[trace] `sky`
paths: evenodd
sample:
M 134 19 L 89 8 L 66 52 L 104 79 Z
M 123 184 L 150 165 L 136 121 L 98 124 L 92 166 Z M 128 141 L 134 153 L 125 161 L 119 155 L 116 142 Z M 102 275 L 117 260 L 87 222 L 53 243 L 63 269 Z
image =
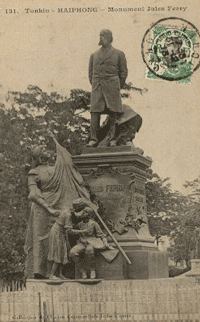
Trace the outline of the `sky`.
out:
M 150 156 L 153 160 L 152 169 L 162 177 L 170 177 L 173 189 L 184 191 L 182 186 L 185 181 L 194 180 L 199 174 L 200 138 L 200 109 L 199 102 L 200 68 L 192 76 L 190 84 L 185 84 L 161 80 L 153 80 L 146 77 L 147 69 L 141 54 L 141 42 L 146 31 L 153 23 L 162 18 L 172 16 L 181 17 L 191 22 L 198 28 L 200 8 L 198 1 L 173 0 L 173 6 L 177 8 L 186 7 L 185 11 L 179 10 L 168 12 L 167 1 L 163 7 L 163 1 L 145 1 L 86 1 L 79 0 L 67 1 L 34 1 L 0 1 L 0 42 L 1 46 L 0 65 L 1 84 L 0 89 L 0 98 L 2 102 L 8 90 L 24 92 L 29 84 L 36 85 L 48 93 L 55 91 L 64 95 L 69 93 L 70 89 L 79 88 L 86 90 L 91 90 L 88 78 L 88 65 L 90 54 L 98 49 L 99 33 L 102 29 L 110 29 L 113 33 L 113 46 L 125 52 L 129 71 L 127 82 L 132 82 L 135 87 L 149 89 L 144 95 L 134 91 L 127 103 L 143 117 L 143 124 L 133 143 L 144 150 L 144 155 Z M 59 13 L 60 8 L 73 8 L 97 8 L 97 12 L 89 13 Z M 135 7 L 137 11 L 125 12 L 108 12 L 108 6 L 118 8 L 125 7 Z M 25 13 L 29 7 L 31 10 L 48 9 L 50 13 Z M 5 8 L 15 8 L 18 13 L 14 14 L 6 14 Z M 148 12 L 147 10 L 148 6 L 152 6 L 155 10 Z M 159 11 L 154 8 L 164 7 L 164 11 Z M 145 10 L 138 11 L 143 5 Z

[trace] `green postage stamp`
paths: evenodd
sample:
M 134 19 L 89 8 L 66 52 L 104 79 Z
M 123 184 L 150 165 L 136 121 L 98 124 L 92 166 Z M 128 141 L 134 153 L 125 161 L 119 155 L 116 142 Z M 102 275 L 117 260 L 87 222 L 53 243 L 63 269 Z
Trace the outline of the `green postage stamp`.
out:
M 191 23 L 183 19 L 173 17 L 169 18 L 165 18 L 160 20 L 151 26 L 146 32 L 142 41 L 142 53 L 143 59 L 148 68 L 147 73 L 147 78 L 158 79 L 160 78 L 171 81 L 180 81 L 186 83 L 190 82 L 192 73 L 199 67 L 200 63 L 199 56 L 200 58 L 200 35 L 198 29 Z

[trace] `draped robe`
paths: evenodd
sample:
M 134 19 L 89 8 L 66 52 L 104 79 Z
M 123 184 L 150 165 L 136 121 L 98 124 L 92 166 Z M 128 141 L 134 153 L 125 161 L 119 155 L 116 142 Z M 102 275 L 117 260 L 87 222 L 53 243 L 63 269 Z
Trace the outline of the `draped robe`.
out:
M 75 167 L 72 160 L 70 153 L 56 142 L 57 159 L 54 167 L 46 165 L 41 165 L 36 168 L 32 169 L 29 173 L 28 179 L 30 192 L 29 199 L 32 201 L 30 215 L 27 228 L 24 248 L 27 255 L 26 262 L 26 278 L 34 278 L 35 274 L 39 274 L 45 277 L 49 276 L 49 270 L 47 258 L 48 254 L 48 247 L 49 233 L 52 226 L 56 220 L 56 217 L 52 215 L 45 209 L 41 206 L 37 204 L 37 200 L 42 199 L 51 207 L 58 210 L 68 212 L 69 224 L 71 223 L 71 216 L 70 207 L 72 206 L 72 202 L 77 198 L 85 198 L 89 200 L 89 194 L 83 185 L 83 178 Z

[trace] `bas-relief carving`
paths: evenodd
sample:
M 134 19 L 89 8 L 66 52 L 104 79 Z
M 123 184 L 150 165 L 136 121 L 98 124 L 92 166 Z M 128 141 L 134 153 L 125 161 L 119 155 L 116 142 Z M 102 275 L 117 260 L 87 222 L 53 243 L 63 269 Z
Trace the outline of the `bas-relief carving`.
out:
M 120 235 L 127 232 L 130 228 L 134 228 L 137 233 L 141 227 L 147 224 L 146 207 L 145 190 L 145 186 L 144 182 L 137 178 L 136 174 L 132 172 L 125 172 L 125 170 L 132 170 L 136 167 L 113 167 L 109 166 L 93 168 L 88 175 L 84 176 L 90 186 L 91 192 L 96 195 L 97 199 L 101 200 L 102 204 L 104 205 L 106 216 L 106 221 L 112 232 L 116 232 Z M 144 176 L 145 171 L 142 171 Z

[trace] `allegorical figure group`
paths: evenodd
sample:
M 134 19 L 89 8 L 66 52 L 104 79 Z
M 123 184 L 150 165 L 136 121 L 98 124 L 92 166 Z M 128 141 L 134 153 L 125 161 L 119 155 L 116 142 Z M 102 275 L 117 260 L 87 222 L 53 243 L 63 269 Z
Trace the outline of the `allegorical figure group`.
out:
M 29 199 L 31 202 L 31 212 L 26 233 L 25 250 L 27 255 L 26 264 L 26 278 L 47 278 L 56 279 L 60 278 L 64 279 L 63 272 L 63 266 L 73 260 L 79 267 L 82 278 L 88 278 L 81 259 L 85 255 L 90 268 L 90 278 L 96 278 L 95 267 L 95 249 L 104 250 L 112 248 L 107 243 L 106 237 L 94 217 L 94 212 L 90 206 L 91 205 L 90 196 L 84 185 L 82 177 L 75 167 L 68 151 L 59 144 L 51 132 L 47 133 L 52 137 L 56 145 L 56 150 L 57 156 L 55 166 L 49 165 L 50 153 L 43 144 L 32 149 L 32 155 L 34 162 L 34 167 L 30 170 L 28 178 L 29 190 Z
M 85 262 L 90 269 L 89 279 L 96 279 L 95 258 L 95 250 L 102 250 L 111 248 L 108 244 L 105 235 L 98 224 L 94 219 L 94 212 L 85 202 L 82 198 L 74 200 L 71 211 L 61 213 L 51 229 L 49 237 L 49 248 L 48 259 L 52 264 L 50 279 L 66 279 L 63 275 L 63 266 L 70 262 L 70 258 L 72 259 L 79 269 L 82 277 L 84 279 L 88 278 L 85 266 Z M 76 244 L 71 248 L 70 236 L 75 236 Z M 56 272 L 59 272 L 57 277 Z

